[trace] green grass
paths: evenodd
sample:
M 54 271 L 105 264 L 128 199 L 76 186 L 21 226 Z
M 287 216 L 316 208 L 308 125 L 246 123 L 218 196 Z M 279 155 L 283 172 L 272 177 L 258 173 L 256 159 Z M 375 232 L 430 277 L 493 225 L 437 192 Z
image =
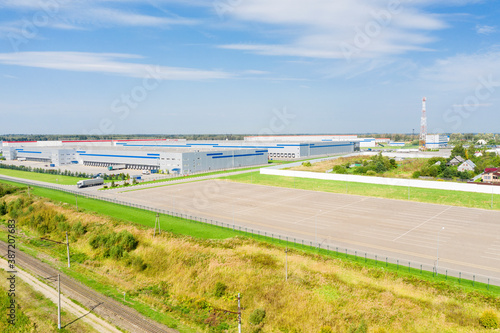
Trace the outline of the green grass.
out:
M 80 211 L 84 210 L 93 212 L 118 219 L 135 223 L 153 229 L 156 213 L 142 209 L 124 206 L 100 200 L 87 198 L 78 196 L 78 207 Z M 236 234 L 231 230 L 220 228 L 215 228 L 211 226 L 182 218 L 165 215 L 161 215 L 161 228 L 163 230 L 178 234 L 182 234 L 205 239 L 223 239 L 232 237 Z M 75 205 L 75 195 L 61 191 L 44 188 L 42 187 L 32 186 L 30 191 L 34 195 L 51 199 L 56 202 L 60 202 Z M 24 185 L 13 182 L 4 182 L 2 179 L 0 182 L 24 187 Z
M 161 230 L 202 239 L 226 239 L 238 236 L 248 236 L 265 242 L 283 247 L 286 246 L 309 253 L 319 253 L 338 258 L 348 259 L 364 265 L 381 267 L 382 263 L 368 259 L 367 263 L 361 263 L 360 259 L 352 255 L 339 254 L 334 251 L 328 251 L 301 244 L 294 244 L 293 242 L 262 235 L 256 235 L 246 232 L 204 223 L 183 218 L 166 215 L 161 215 Z M 153 228 L 155 219 L 156 213 L 145 210 L 94 199 L 79 197 L 78 202 L 79 210 L 89 211 L 132 223 L 147 228 Z M 500 288 L 492 287 L 487 291 L 486 285 L 476 282 L 474 288 L 471 281 L 462 279 L 459 284 L 458 279 L 450 277 L 445 281 L 444 276 L 433 277 L 431 272 L 424 272 L 420 275 L 420 271 L 411 267 L 410 272 L 395 265 L 389 263 L 385 269 L 408 277 L 412 276 L 421 278 L 433 283 L 440 282 L 452 286 L 459 286 L 463 288 L 469 286 L 474 290 L 480 290 L 500 296 Z M 33 187 L 32 193 L 38 196 L 48 198 L 55 202 L 67 203 L 71 205 L 76 204 L 74 195 L 61 191 L 37 187 Z M 345 182 L 334 182 L 337 184 L 318 184 L 322 181 L 297 178 L 296 188 L 334 192 L 334 189 L 345 191 Z M 286 177 L 263 175 L 251 172 L 254 184 L 268 185 L 277 183 L 284 187 L 293 187 L 293 179 Z M 250 182 L 250 174 L 243 174 L 227 177 L 226 178 L 234 180 L 235 178 L 244 182 Z M 390 194 L 389 189 L 378 189 L 378 193 Z M 8 183 L 19 186 L 23 184 L 0 181 L 0 183 Z M 428 194 L 423 193 L 421 198 L 428 198 Z M 500 210 L 500 203 L 497 202 L 495 208 Z M 275 178 L 286 178 L 281 181 Z M 352 182 L 349 186 L 358 184 Z M 357 190 L 364 189 L 360 186 Z M 407 192 L 399 195 L 407 195 Z M 365 186 L 370 184 L 359 184 Z M 396 191 L 391 193 L 398 194 Z M 396 187 L 386 186 L 390 188 Z
M 21 178 L 30 180 L 41 181 L 49 183 L 64 185 L 75 185 L 80 180 L 84 180 L 89 178 L 84 178 L 76 177 L 61 175 L 56 175 L 40 173 L 25 171 L 6 169 L 0 169 L 0 175 L 4 175 L 8 176 Z
M 237 169 L 231 169 L 220 171 L 210 172 L 192 175 L 175 177 L 162 179 L 151 181 L 140 182 L 136 184 L 132 184 L 132 180 L 129 180 L 130 185 L 125 186 L 123 185 L 116 186 L 112 188 L 102 188 L 98 190 L 105 190 L 112 189 L 129 187 L 139 185 L 152 184 L 166 182 L 176 180 L 190 179 L 191 178 L 202 177 L 221 174 L 227 173 L 244 171 L 258 169 L 262 168 L 264 166 L 259 166 L 257 167 L 252 167 Z M 122 180 L 114 180 L 117 182 Z
M 263 175 L 258 172 L 252 172 L 244 174 L 222 177 L 222 178 L 238 182 L 281 187 L 336 193 L 350 194 L 383 198 L 403 200 L 408 200 L 408 187 L 360 183 L 329 180 L 324 180 L 268 175 Z M 418 188 L 410 188 L 410 197 L 411 201 L 466 207 L 472 208 L 491 209 L 491 194 L 467 192 L 442 190 Z M 500 210 L 500 195 L 493 195 L 493 210 Z

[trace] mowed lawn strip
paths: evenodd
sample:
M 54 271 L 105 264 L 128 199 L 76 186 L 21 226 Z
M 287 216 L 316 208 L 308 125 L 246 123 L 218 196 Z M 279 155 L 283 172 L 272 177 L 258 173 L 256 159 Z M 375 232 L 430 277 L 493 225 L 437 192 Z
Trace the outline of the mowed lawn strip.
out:
M 335 193 L 357 195 L 402 200 L 408 200 L 408 192 L 410 192 L 410 200 L 419 202 L 439 204 L 472 208 L 491 209 L 492 194 L 444 190 L 430 189 L 412 187 L 409 189 L 405 186 L 395 186 L 328 180 L 323 180 L 303 178 L 268 175 L 263 175 L 258 172 L 251 172 L 251 173 L 222 177 L 220 178 L 236 182 L 279 187 L 318 191 Z M 500 210 L 500 195 L 495 194 L 493 197 L 493 210 Z
M 78 206 L 79 210 L 85 210 L 112 217 L 117 219 L 131 222 L 151 228 L 154 228 L 156 213 L 142 209 L 122 205 L 96 199 L 92 199 L 78 196 Z M 162 230 L 204 239 L 224 239 L 233 237 L 239 234 L 231 230 L 210 225 L 178 217 L 161 214 L 160 222 Z M 76 202 L 75 195 L 61 191 L 34 186 L 30 186 L 32 194 L 42 197 L 48 198 L 56 202 L 61 202 L 70 204 L 75 206 Z M 27 185 L 12 182 L 6 182 L 0 179 L 0 182 L 23 187 Z
M 56 184 L 65 185 L 75 185 L 80 180 L 84 180 L 89 178 L 83 178 L 70 176 L 41 173 L 26 171 L 6 169 L 0 169 L 0 175 L 2 175 L 20 178 L 31 180 L 40 181 Z

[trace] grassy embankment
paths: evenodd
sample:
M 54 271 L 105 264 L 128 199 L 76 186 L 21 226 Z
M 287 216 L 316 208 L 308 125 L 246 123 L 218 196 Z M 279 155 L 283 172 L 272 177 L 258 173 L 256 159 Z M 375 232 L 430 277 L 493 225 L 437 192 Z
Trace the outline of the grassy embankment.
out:
M 318 255 L 314 249 L 304 250 L 296 245 L 289 254 L 289 282 L 283 282 L 284 262 L 283 243 L 261 237 L 258 241 L 236 236 L 238 232 L 183 220 L 162 218 L 162 226 L 177 233 L 168 232 L 154 239 L 151 231 L 136 223 L 152 226 L 154 219 L 153 213 L 94 200 L 82 199 L 78 205 L 87 209 L 104 209 L 105 213 L 124 218 L 119 220 L 82 212 L 76 213 L 71 206 L 58 206 L 47 202 L 23 203 L 18 203 L 18 219 L 24 226 L 28 241 L 24 250 L 33 254 L 45 253 L 58 258 L 57 264 L 62 270 L 98 290 L 121 301 L 123 291 L 128 292 L 127 304 L 157 320 L 184 332 L 207 331 L 216 332 L 228 327 L 232 333 L 235 329 L 232 315 L 210 314 L 213 308 L 235 309 L 235 292 L 242 292 L 245 309 L 243 316 L 245 329 L 257 332 L 262 325 L 262 331 L 303 332 L 318 332 L 323 325 L 340 332 L 370 327 L 371 331 L 451 331 L 458 332 L 481 331 L 477 318 L 487 308 L 499 309 L 498 297 L 500 289 L 477 284 L 475 288 L 463 280 L 459 286 L 457 279 L 432 278 L 425 271 L 421 277 L 417 269 L 409 273 L 392 265 L 386 268 L 370 260 L 365 264 L 350 256 L 340 261 L 333 253 Z M 73 258 L 77 261 L 70 272 L 65 267 L 65 250 L 57 246 L 48 247 L 36 240 L 42 234 L 53 239 L 62 239 L 63 231 L 70 229 Z M 129 232 L 138 243 L 137 247 L 125 253 L 113 249 L 113 236 L 117 232 Z M 249 324 L 249 317 L 257 308 L 264 308 L 267 314 L 263 325 Z M 53 197 L 71 203 L 73 198 L 66 198 L 62 192 L 35 188 L 35 193 L 49 196 L 58 192 L 62 195 Z M 53 211 L 41 215 L 46 220 L 29 225 L 38 207 Z M 106 239 L 101 242 L 109 248 L 92 247 L 93 240 L 100 235 Z
M 2 315 L 0 322 L 0 331 L 4 333 L 31 332 L 60 332 L 77 333 L 96 332 L 91 326 L 76 318 L 74 315 L 68 313 L 62 309 L 61 316 L 62 329 L 58 331 L 57 324 L 57 305 L 53 303 L 26 283 L 24 283 L 18 276 L 16 282 L 15 299 L 18 306 L 16 310 L 16 320 L 14 326 L 7 321 L 7 307 L 9 306 L 10 298 L 7 291 L 9 288 L 7 278 L 10 275 L 0 269 L 0 311 Z
M 360 183 L 328 180 L 322 180 L 302 178 L 267 175 L 263 175 L 257 172 L 222 177 L 222 179 L 244 183 L 310 190 L 337 193 L 346 193 L 350 194 L 383 198 L 403 200 L 408 200 L 408 187 Z M 412 187 L 410 190 L 410 199 L 413 201 L 474 208 L 491 209 L 492 194 L 466 192 L 416 188 Z M 500 210 L 500 195 L 495 194 L 493 197 L 493 210 Z
M 406 274 L 398 274 L 382 267 L 371 267 L 292 249 L 288 254 L 289 280 L 285 281 L 283 248 L 243 237 L 235 237 L 219 240 L 164 233 L 154 239 L 150 229 L 88 213 L 76 212 L 70 207 L 53 204 L 44 199 L 29 200 L 25 195 L 14 194 L 6 197 L 10 213 L 16 217 L 24 235 L 20 239 L 26 251 L 42 256 L 48 255 L 58 259 L 54 265 L 72 276 L 121 301 L 123 292 L 128 293 L 126 304 L 133 306 L 157 320 L 177 328 L 182 332 L 236 332 L 236 316 L 212 310 L 217 309 L 236 310 L 236 294 L 241 291 L 243 302 L 243 328 L 250 332 L 318 332 L 322 329 L 338 332 L 396 331 L 457 332 L 483 331 L 478 319 L 485 310 L 499 311 L 498 287 L 480 293 L 461 287 L 431 282 Z M 57 240 L 63 240 L 64 231 L 70 231 L 74 264 L 71 270 L 65 268 L 65 247 L 45 244 L 38 238 L 42 236 Z M 252 325 L 250 317 L 261 308 L 267 314 L 261 323 Z

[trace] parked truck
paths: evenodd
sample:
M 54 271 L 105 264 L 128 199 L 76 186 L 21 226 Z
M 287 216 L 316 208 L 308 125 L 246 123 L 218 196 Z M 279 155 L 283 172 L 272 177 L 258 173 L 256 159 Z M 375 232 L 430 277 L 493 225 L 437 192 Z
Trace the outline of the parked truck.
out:
M 91 186 L 101 185 L 104 184 L 104 180 L 101 178 L 92 178 L 94 179 L 90 179 L 82 180 L 77 182 L 77 187 L 80 188 Z
M 117 165 L 112 165 L 108 166 L 108 170 L 116 170 L 125 169 L 126 167 L 126 165 L 124 164 L 119 164 Z

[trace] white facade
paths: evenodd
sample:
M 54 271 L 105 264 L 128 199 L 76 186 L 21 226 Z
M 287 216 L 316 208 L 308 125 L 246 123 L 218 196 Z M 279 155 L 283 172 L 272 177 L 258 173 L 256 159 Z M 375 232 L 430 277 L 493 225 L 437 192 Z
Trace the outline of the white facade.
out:
M 435 134 L 437 135 L 427 135 L 426 140 L 426 148 L 429 149 L 434 149 L 445 148 L 448 146 L 449 136 L 439 135 Z

